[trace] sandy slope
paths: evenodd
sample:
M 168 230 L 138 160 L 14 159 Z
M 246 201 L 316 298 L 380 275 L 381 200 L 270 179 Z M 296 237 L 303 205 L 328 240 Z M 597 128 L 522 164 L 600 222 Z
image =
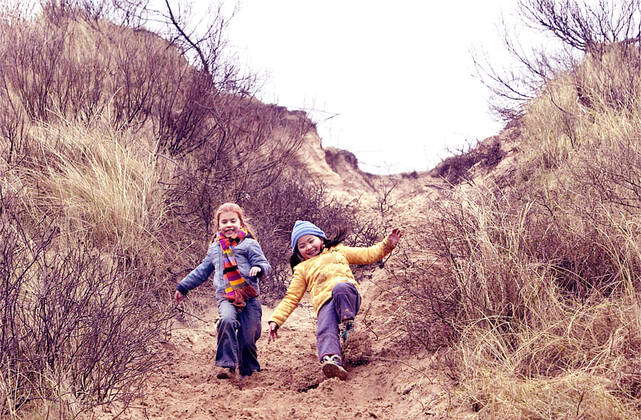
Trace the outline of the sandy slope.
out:
M 385 277 L 385 270 L 377 270 L 372 279 L 363 283 L 364 306 L 361 312 L 359 330 L 353 338 L 352 347 L 346 354 L 351 363 L 348 380 L 326 379 L 322 376 L 315 354 L 314 317 L 310 304 L 303 303 L 296 310 L 281 330 L 280 339 L 269 344 L 265 332 L 259 341 L 260 358 L 263 370 L 244 381 L 216 379 L 212 374 L 215 343 L 215 308 L 207 309 L 197 315 L 199 319 L 187 314 L 182 320 L 176 319 L 171 339 L 163 345 L 170 367 L 152 378 L 146 388 L 147 395 L 118 417 L 129 419 L 159 419 L 170 418 L 193 419 L 340 419 L 363 418 L 396 419 L 444 418 L 454 413 L 447 413 L 447 393 L 443 391 L 446 381 L 430 369 L 431 355 L 398 356 L 385 347 L 385 338 L 377 338 L 365 325 L 384 325 L 384 306 L 371 295 L 381 295 L 375 283 Z M 95 414 L 96 418 L 112 418 L 120 413 L 112 406 Z M 263 307 L 263 331 L 267 330 L 266 321 L 272 311 L 267 307 Z
M 474 416 L 467 407 L 452 407 L 451 386 L 445 375 L 432 367 L 433 355 L 426 352 L 413 354 L 394 343 L 395 326 L 389 323 L 389 313 L 394 310 L 393 293 L 386 293 L 392 286 L 390 271 L 396 265 L 403 263 L 400 256 L 406 251 L 420 259 L 421 249 L 412 249 L 413 235 L 421 235 L 421 223 L 428 216 L 426 202 L 436 198 L 444 185 L 423 173 L 413 178 L 393 177 L 380 181 L 379 190 L 395 186 L 388 199 L 395 209 L 388 214 L 388 225 L 402 227 L 406 233 L 401 245 L 383 269 L 377 268 L 361 282 L 363 305 L 357 320 L 359 326 L 347 351 L 349 378 L 344 382 L 337 379 L 326 380 L 320 371 L 315 349 L 315 317 L 309 304 L 303 302 L 280 330 L 280 340 L 268 344 L 266 323 L 271 313 L 271 308 L 263 307 L 263 337 L 258 341 L 260 359 L 263 370 L 241 383 L 237 380 L 219 380 L 213 374 L 216 309 L 209 297 L 206 304 L 185 306 L 191 313 L 174 320 L 172 336 L 160 351 L 165 351 L 169 367 L 153 377 L 146 385 L 146 396 L 122 413 L 113 406 L 94 413 L 93 418 L 158 419 L 172 418 L 189 419 L 417 419 L 467 418 Z M 371 212 L 376 212 L 376 193 L 370 193 Z

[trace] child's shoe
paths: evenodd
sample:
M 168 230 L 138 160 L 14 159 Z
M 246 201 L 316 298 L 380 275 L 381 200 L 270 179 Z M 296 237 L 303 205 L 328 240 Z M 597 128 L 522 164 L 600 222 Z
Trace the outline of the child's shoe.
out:
M 343 345 L 346 343 L 348 338 L 354 327 L 354 321 L 352 320 L 343 320 L 339 325 L 339 334 L 341 341 Z
M 216 366 L 216 378 L 221 379 L 231 379 L 235 378 L 236 375 L 235 368 L 231 368 L 223 367 Z
M 347 377 L 347 371 L 343 368 L 340 356 L 336 355 L 327 355 L 322 357 L 321 364 L 322 370 L 326 378 L 332 378 L 337 377 L 342 380 L 345 380 Z

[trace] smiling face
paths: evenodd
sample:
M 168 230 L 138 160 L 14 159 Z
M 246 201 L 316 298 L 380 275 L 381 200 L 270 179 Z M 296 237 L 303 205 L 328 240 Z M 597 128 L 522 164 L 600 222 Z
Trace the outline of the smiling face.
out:
M 221 212 L 218 218 L 218 229 L 225 237 L 230 238 L 236 238 L 241 227 L 241 220 L 239 216 L 236 212 L 230 211 Z
M 297 248 L 303 260 L 309 259 L 319 254 L 323 250 L 324 246 L 322 239 L 314 235 L 307 234 L 303 236 L 298 240 L 297 244 Z

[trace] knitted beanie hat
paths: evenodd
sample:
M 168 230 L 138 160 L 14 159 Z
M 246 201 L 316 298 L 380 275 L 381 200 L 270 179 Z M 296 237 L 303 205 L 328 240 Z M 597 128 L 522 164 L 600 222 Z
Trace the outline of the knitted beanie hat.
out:
M 308 221 L 297 220 L 294 225 L 291 235 L 291 248 L 294 249 L 296 248 L 298 240 L 302 237 L 309 234 L 317 236 L 327 240 L 326 234 L 322 230 L 312 223 Z

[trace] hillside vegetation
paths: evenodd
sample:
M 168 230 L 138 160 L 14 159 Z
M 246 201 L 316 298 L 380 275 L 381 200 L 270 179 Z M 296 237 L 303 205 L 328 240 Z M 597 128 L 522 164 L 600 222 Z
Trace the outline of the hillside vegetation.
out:
M 168 338 L 176 309 L 171 300 L 175 283 L 202 259 L 214 228 L 210 224 L 212 212 L 221 202 L 233 200 L 241 204 L 247 211 L 276 269 L 263 288 L 266 300 L 282 295 L 288 273 L 288 229 L 301 214 L 320 221 L 330 217 L 337 226 L 351 226 L 354 241 L 371 241 L 370 225 L 356 221 L 349 204 L 341 204 L 327 198 L 321 185 L 287 175 L 298 167 L 293 153 L 313 126 L 303 112 L 291 113 L 281 107 L 261 104 L 251 97 L 255 81 L 221 57 L 217 32 L 209 34 L 208 44 L 199 44 L 200 62 L 177 38 L 170 42 L 124 19 L 131 17 L 105 3 L 50 2 L 37 12 L 4 6 L 0 23 L 2 68 L 0 74 L 0 294 L 0 414 L 19 417 L 26 409 L 47 412 L 53 407 L 63 419 L 110 402 L 129 404 L 140 392 L 142 383 L 168 363 L 153 347 Z
M 491 143 L 444 162 L 440 169 L 443 174 L 457 174 L 458 185 L 443 194 L 443 199 L 429 205 L 434 216 L 425 226 L 427 234 L 419 244 L 431 257 L 408 265 L 406 277 L 415 292 L 406 307 L 414 320 L 424 313 L 422 336 L 411 322 L 407 329 L 409 336 L 435 347 L 450 343 L 443 359 L 458 384 L 458 394 L 483 416 L 494 418 L 638 418 L 641 414 L 641 315 L 639 304 L 641 257 L 641 95 L 641 58 L 638 32 L 639 2 L 601 2 L 594 8 L 574 2 L 529 1 L 520 3 L 527 20 L 555 33 L 572 52 L 566 56 L 541 55 L 528 62 L 529 76 L 542 79 L 530 97 L 508 113 L 510 125 L 496 140 L 516 144 L 508 158 L 489 173 L 485 165 Z M 514 95 L 517 83 L 496 77 L 505 93 Z
M 641 241 L 641 57 L 637 1 L 599 2 L 599 9 L 551 0 L 522 0 L 522 13 L 530 22 L 554 33 L 569 50 L 567 57 L 541 55 L 528 62 L 524 95 L 516 95 L 517 82 L 493 75 L 503 99 L 518 96 L 518 105 L 500 110 L 507 120 L 506 130 L 464 154 L 450 157 L 429 174 L 414 174 L 367 181 L 366 205 L 324 189 L 321 173 L 302 177 L 308 167 L 299 152 L 316 128 L 304 114 L 255 100 L 255 80 L 223 58 L 221 32 L 210 32 L 196 44 L 175 34 L 182 21 L 167 21 L 167 32 L 144 29 L 143 9 L 109 9 L 110 2 L 47 3 L 36 14 L 5 7 L 0 24 L 0 102 L 0 415 L 12 418 L 68 418 L 92 414 L 99 405 L 118 416 L 153 387 L 176 386 L 167 370 L 175 362 L 164 349 L 177 337 L 192 340 L 185 332 L 175 332 L 176 319 L 185 315 L 170 303 L 174 284 L 202 259 L 212 232 L 211 213 L 223 201 L 235 200 L 246 209 L 275 272 L 263 286 L 267 304 L 282 296 L 287 283 L 289 230 L 296 219 L 305 218 L 332 229 L 349 228 L 351 245 L 369 244 L 399 223 L 407 235 L 380 275 L 368 286 L 365 271 L 359 277 L 366 285 L 364 323 L 377 344 L 355 363 L 363 379 L 348 387 L 305 382 L 313 368 L 304 358 L 277 365 L 283 349 L 271 349 L 265 357 L 272 367 L 254 381 L 271 381 L 253 393 L 223 388 L 215 391 L 252 406 L 262 398 L 274 398 L 256 418 L 341 415 L 341 407 L 324 407 L 324 393 L 364 395 L 363 408 L 375 382 L 377 407 L 393 417 L 398 395 L 409 396 L 418 383 L 391 393 L 382 387 L 387 376 L 425 377 L 427 371 L 404 366 L 416 358 L 425 362 L 447 389 L 437 398 L 402 403 L 403 416 L 558 419 L 563 418 L 637 418 L 641 416 Z M 305 355 L 309 337 L 285 344 Z M 197 314 L 212 309 L 196 298 L 187 310 Z M 208 384 L 200 364 L 192 369 L 201 387 Z M 344 166 L 338 152 L 331 152 L 328 167 Z M 292 407 L 304 392 L 306 401 L 296 416 Z M 187 359 L 203 364 L 204 343 L 201 352 Z M 291 378 L 289 387 L 274 385 L 283 377 Z M 279 411 L 278 402 L 291 404 Z

